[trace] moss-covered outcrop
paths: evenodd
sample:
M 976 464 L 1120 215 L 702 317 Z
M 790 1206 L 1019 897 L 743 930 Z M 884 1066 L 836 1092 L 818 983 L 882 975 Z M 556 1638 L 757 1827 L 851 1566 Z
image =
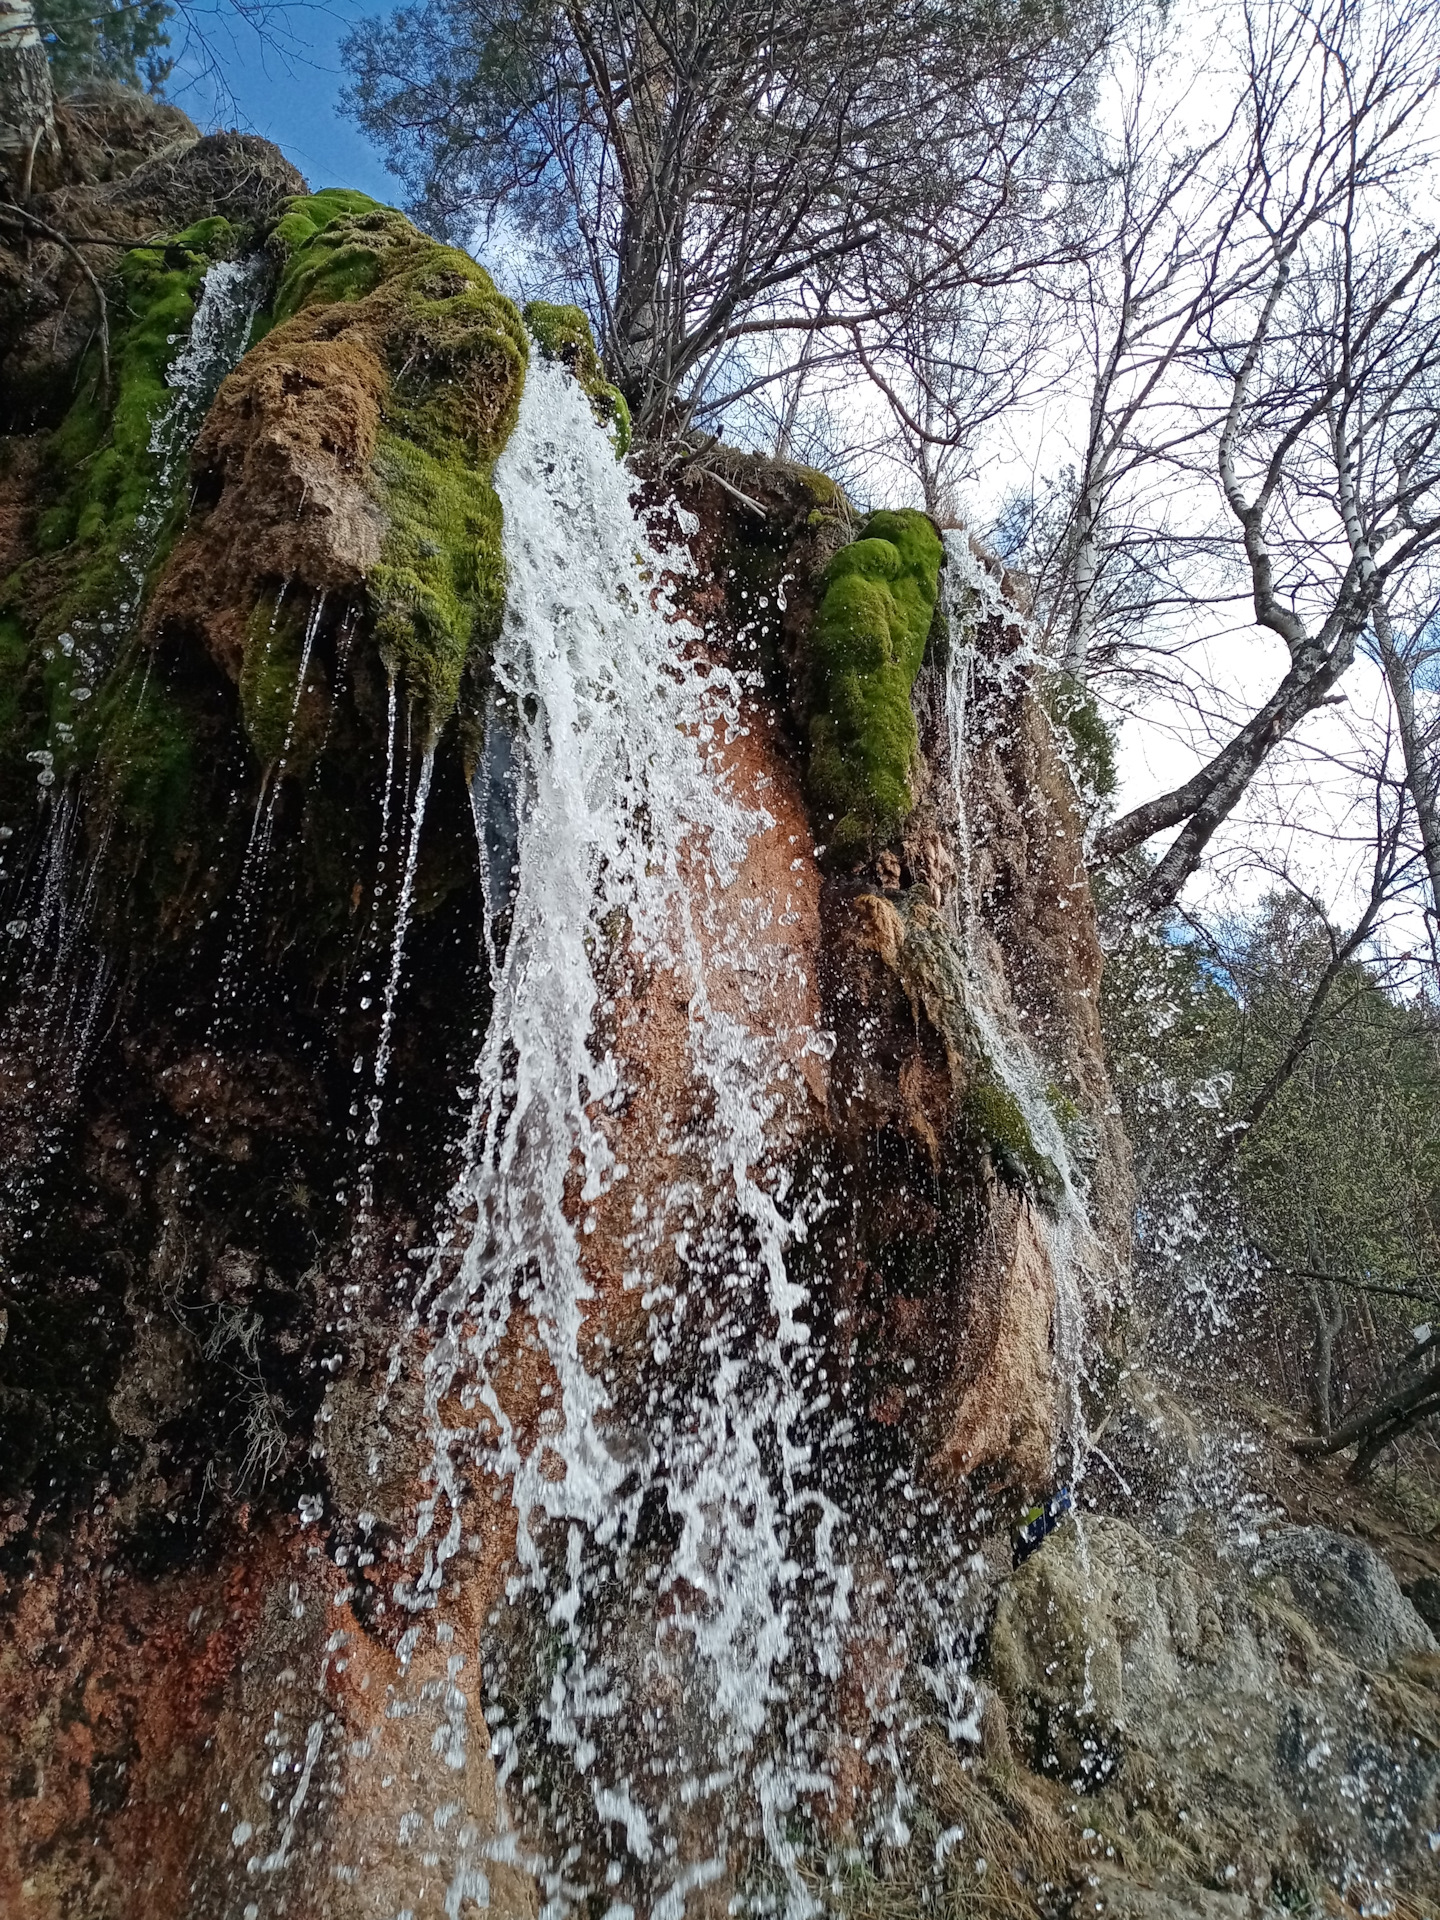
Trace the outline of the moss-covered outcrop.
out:
M 176 535 L 187 476 L 159 428 L 175 397 L 167 376 L 189 333 L 208 268 L 235 252 L 236 230 L 222 217 L 203 220 L 169 240 L 123 253 L 109 287 L 111 330 L 108 383 L 97 344 L 82 362 L 76 396 L 58 427 L 40 445 L 35 466 L 36 507 L 30 557 L 0 582 L 0 646 L 6 688 L 0 698 L 0 754 L 13 786 L 16 766 L 30 752 L 47 752 L 46 770 L 61 776 L 70 764 L 93 760 L 102 747 L 108 702 L 92 697 L 153 575 Z
M 166 376 L 190 329 L 205 275 L 212 263 L 233 253 L 236 233 L 225 219 L 212 217 L 158 245 L 133 249 L 122 256 L 111 287 L 110 378 L 106 387 L 98 345 L 82 365 L 78 392 L 64 420 L 45 442 L 39 483 L 46 502 L 36 520 L 34 544 L 39 558 L 0 585 L 0 606 L 26 617 L 37 640 L 52 636 L 78 620 L 124 613 L 137 601 L 145 569 L 185 476 L 164 473 L 164 449 L 156 443 L 155 427 L 173 397 Z
M 817 829 L 836 860 L 845 861 L 864 856 L 891 841 L 915 803 L 912 782 L 919 749 L 910 697 L 936 614 L 943 545 L 932 521 L 920 511 L 906 510 L 873 513 L 859 537 L 831 560 L 812 634 L 812 710 L 809 725 L 811 794 L 820 815 Z
M 1055 1202 L 1063 1193 L 1063 1180 L 1055 1164 L 1038 1142 L 986 1041 L 970 1005 L 971 992 L 957 935 L 947 919 L 916 892 L 894 901 L 863 894 L 857 903 L 867 927 L 866 942 L 902 984 L 917 1016 L 921 1015 L 940 1038 L 957 1103 L 956 1116 L 961 1132 L 988 1157 L 993 1172 L 1003 1184 L 1036 1200 Z M 1046 1097 L 1052 1109 L 1065 1096 L 1054 1088 Z
M 596 419 L 610 435 L 618 457 L 623 457 L 631 445 L 632 431 L 629 407 L 620 391 L 606 379 L 588 320 L 579 307 L 532 300 L 523 308 L 523 320 L 546 358 L 560 361 L 573 373 L 590 402 Z
M 500 508 L 490 474 L 516 418 L 529 347 L 520 314 L 469 256 L 423 236 L 404 216 L 355 192 L 329 190 L 291 200 L 268 241 L 279 268 L 274 302 L 257 327 L 258 341 L 222 391 L 196 447 L 195 467 L 204 507 L 162 588 L 151 622 L 154 632 L 198 629 L 216 662 L 242 688 L 255 753 L 268 762 L 279 738 L 267 715 L 278 695 L 255 698 L 276 659 L 299 652 L 271 646 L 271 616 L 281 591 L 325 626 L 349 617 L 435 731 L 453 711 L 469 651 L 498 629 L 504 593 Z M 266 671 L 250 656 L 257 645 L 266 648 Z

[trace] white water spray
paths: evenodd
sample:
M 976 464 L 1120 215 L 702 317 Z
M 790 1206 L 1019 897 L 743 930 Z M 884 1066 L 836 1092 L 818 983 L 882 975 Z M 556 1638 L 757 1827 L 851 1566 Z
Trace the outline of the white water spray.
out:
M 967 776 L 977 680 L 984 673 L 986 698 L 1000 694 L 996 707 L 1008 711 L 1014 676 L 1034 668 L 1038 658 L 1031 625 L 1004 596 L 1000 579 L 975 551 L 965 530 L 953 530 L 945 535 L 947 559 L 943 589 L 951 639 L 946 679 L 946 708 L 955 803 L 961 951 L 964 967 L 967 1011 L 992 1069 L 1020 1111 L 1032 1142 L 1057 1171 L 1058 1189 L 1033 1207 L 1033 1218 L 1049 1258 L 1055 1286 L 1055 1370 L 1064 1405 L 1062 1443 L 1070 1454 L 1072 1479 L 1082 1472 L 1087 1435 L 1079 1395 L 1085 1361 L 1086 1313 L 1082 1273 L 1096 1274 L 1099 1265 L 1086 1200 L 1085 1183 L 1048 1093 L 1049 1076 L 1020 1032 L 998 951 L 982 923 L 975 897 L 972 838 L 968 812 Z M 1012 641 L 1009 652 L 981 663 L 974 638 L 983 624 Z
M 432 1269 L 434 1344 L 427 1365 L 436 1490 L 421 1508 L 413 1551 L 424 1559 L 407 1599 L 416 1610 L 432 1606 L 461 1534 L 464 1487 L 478 1466 L 518 1509 L 521 1581 L 568 1648 L 536 1710 L 596 1819 L 620 1837 L 616 1862 L 644 1868 L 655 1912 L 682 1910 L 685 1891 L 726 1872 L 727 1805 L 746 1801 L 788 1883 L 787 1910 L 810 1910 L 784 1827 L 801 1791 L 829 1784 L 802 1755 L 810 1701 L 790 1701 L 784 1756 L 765 1747 L 795 1651 L 794 1615 L 807 1613 L 805 1658 L 833 1674 L 849 1613 L 849 1573 L 833 1551 L 834 1507 L 809 1481 L 810 1451 L 801 1438 L 808 1336 L 786 1255 L 805 1230 L 805 1199 L 788 1199 L 766 1172 L 767 1126 L 779 1106 L 777 1049 L 712 1002 L 706 968 L 739 963 L 711 912 L 764 819 L 731 793 L 715 749 L 739 722 L 739 689 L 669 606 L 661 566 L 629 503 L 627 477 L 571 378 L 537 358 L 495 480 L 503 502 L 510 599 L 492 670 L 509 732 L 490 769 L 520 797 L 517 842 L 487 886 L 494 908 L 502 880 L 511 919 L 477 1078 L 476 1115 L 454 1211 L 467 1220 L 461 1255 Z M 585 1337 L 593 1297 L 575 1214 L 627 1180 L 602 1123 L 630 1094 L 619 1059 L 598 1037 L 614 967 L 655 969 L 684 982 L 690 1078 L 704 1096 L 670 1141 L 678 1176 L 646 1216 L 638 1196 L 625 1285 L 649 1312 L 655 1365 L 640 1362 L 649 1413 L 638 1425 Z M 501 1388 L 504 1342 L 531 1326 L 557 1383 L 540 1444 L 525 1443 Z M 684 1703 L 662 1778 L 644 1760 L 639 1716 L 662 1671 Z M 690 1312 L 703 1334 L 700 1379 L 678 1389 L 660 1364 Z M 440 1414 L 456 1386 L 496 1436 L 485 1457 Z M 641 1508 L 661 1512 L 668 1545 L 639 1601 Z M 677 1855 L 676 1833 L 698 1820 L 712 1851 Z M 504 1779 L 519 1761 L 511 1728 L 494 1726 Z M 575 1894 L 558 1864 L 547 1881 L 555 1899 Z M 483 841 L 495 797 L 475 796 Z

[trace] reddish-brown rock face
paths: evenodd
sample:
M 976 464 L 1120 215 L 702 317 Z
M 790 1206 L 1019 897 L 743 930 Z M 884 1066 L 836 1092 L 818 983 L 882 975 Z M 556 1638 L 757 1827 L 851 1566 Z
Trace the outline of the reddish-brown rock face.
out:
M 642 951 L 622 911 L 589 942 L 597 1005 L 587 1045 L 612 1078 L 585 1110 L 612 1171 L 589 1189 L 578 1148 L 561 1199 L 582 1282 L 576 1353 L 606 1403 L 594 1423 L 619 1518 L 613 1529 L 516 1512 L 516 1474 L 564 1489 L 564 1356 L 522 1261 L 500 1334 L 488 1344 L 481 1289 L 432 1309 L 461 1266 L 495 1264 L 466 1160 L 479 1136 L 467 1086 L 490 1019 L 494 972 L 470 802 L 489 661 L 472 661 L 464 724 L 444 730 L 419 784 L 429 720 L 388 706 L 363 599 L 382 535 L 366 486 L 387 376 L 341 306 L 301 314 L 231 376 L 200 435 L 194 469 L 208 490 L 152 592 L 144 645 L 181 714 L 205 712 L 177 890 L 141 939 L 119 913 L 92 932 L 98 1014 L 68 1070 L 75 1095 L 51 1132 L 10 1121 L 25 1192 L 3 1225 L 15 1286 L 0 1333 L 0 1406 L 18 1444 L 3 1466 L 0 1911 L 109 1920 L 450 1913 L 467 1898 L 514 1916 L 605 1890 L 648 1905 L 692 1869 L 686 1911 L 719 1913 L 764 1848 L 736 1809 L 803 1721 L 805 1787 L 774 1803 L 831 1835 L 860 1822 L 910 1656 L 892 1533 L 913 1522 L 962 1537 L 973 1505 L 1045 1490 L 1065 1464 L 1079 1366 L 1125 1264 L 1129 1175 L 1106 1084 L 1095 999 L 1101 961 L 1071 780 L 995 587 L 950 632 L 969 660 L 969 721 L 954 765 L 955 674 L 936 648 L 917 681 L 917 804 L 898 843 L 843 871 L 817 845 L 806 798 L 807 636 L 824 562 L 856 529 L 824 477 L 718 451 L 644 483 L 695 561 L 677 587 L 691 661 L 742 683 L 707 749 L 710 775 L 752 827 L 729 874 L 691 843 L 673 869 L 679 948 Z M 288 578 L 336 599 L 318 679 L 293 693 L 308 747 L 272 779 L 249 749 L 234 689 L 256 608 Z M 830 1609 L 822 1655 L 793 1642 L 757 1665 L 754 1749 L 713 1753 L 722 1722 L 705 1637 L 723 1612 L 724 1542 L 705 1533 L 726 1504 L 750 1526 L 749 1493 L 791 1529 L 764 1562 L 743 1632 L 760 1642 Z M 26 556 L 38 440 L 14 444 L 0 479 L 0 532 L 10 564 Z M 683 1503 L 674 1459 L 697 1434 L 722 1449 L 727 1391 L 752 1421 L 745 1452 L 684 1462 L 732 1481 Z M 558 1733 L 589 1658 L 617 1688 L 607 1747 Z M 47 1071 L 35 1034 L 8 1032 L 0 1088 Z M 536 1572 L 590 1555 L 612 1584 L 574 1597 Z M 723 1029 L 730 1068 L 713 1068 L 706 1033 Z M 745 1125 L 715 1114 L 743 1092 Z M 443 1534 L 444 1581 L 424 1583 Z

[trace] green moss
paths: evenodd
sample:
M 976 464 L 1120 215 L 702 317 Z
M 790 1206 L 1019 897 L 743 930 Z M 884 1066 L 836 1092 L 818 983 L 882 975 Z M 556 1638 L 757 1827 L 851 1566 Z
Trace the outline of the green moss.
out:
M 30 655 L 30 637 L 24 625 L 12 614 L 2 614 L 0 618 L 0 753 L 9 749 L 23 725 L 22 700 L 22 684 L 25 667 Z
M 261 764 L 269 767 L 284 754 L 287 771 L 302 778 L 309 769 L 324 737 L 326 702 L 317 696 L 314 671 L 308 675 L 309 691 L 302 690 L 299 683 L 305 660 L 305 631 L 313 611 L 299 600 L 287 603 L 283 597 L 278 605 L 257 607 L 250 619 L 239 681 L 241 711 L 247 735 Z
M 964 1101 L 967 1124 L 988 1150 L 995 1169 L 1005 1183 L 1043 1198 L 1056 1198 L 1063 1186 L 1053 1162 L 1038 1148 L 1018 1102 L 1000 1082 L 989 1074 L 988 1063 L 982 1063 Z
M 276 325 L 309 307 L 363 299 L 385 278 L 386 241 L 421 237 L 401 213 L 352 190 L 331 189 L 291 199 L 266 245 L 284 263 L 267 324 Z
M 96 766 L 101 790 L 127 840 L 139 851 L 170 843 L 185 824 L 193 778 L 193 744 L 181 710 L 138 658 L 125 673 L 114 674 L 95 704 Z
M 914 509 L 872 514 L 859 539 L 841 549 L 830 563 L 812 635 L 814 701 L 810 725 L 810 781 L 812 796 L 824 815 L 819 832 L 838 860 L 858 858 L 891 840 L 914 804 L 911 782 L 919 741 L 909 698 L 935 615 L 943 546 L 930 518 Z
M 92 348 L 83 365 L 76 400 L 46 446 L 45 470 L 55 496 L 37 521 L 36 547 L 42 556 L 66 555 L 64 567 L 46 574 L 52 585 L 35 626 L 50 637 L 77 621 L 123 610 L 139 589 L 133 572 L 164 550 L 166 530 L 184 474 L 162 475 L 160 454 L 150 447 L 154 425 L 171 398 L 165 378 L 178 347 L 188 333 L 206 270 L 234 249 L 235 233 L 223 218 L 204 220 L 163 244 L 131 250 L 122 257 L 111 290 L 111 392 L 103 391 L 98 348 Z M 16 575 L 0 589 L 0 604 L 18 599 L 28 583 Z M 169 481 L 171 497 L 155 499 L 157 483 Z M 149 524 L 146 540 L 140 541 L 142 515 Z
M 1074 769 L 1085 801 L 1092 807 L 1114 795 L 1118 782 L 1115 737 L 1092 692 L 1070 674 L 1059 674 L 1048 685 L 1046 703 L 1052 719 L 1068 736 Z
M 528 338 L 518 311 L 468 255 L 423 236 L 404 216 L 357 193 L 329 191 L 291 201 L 269 244 L 285 258 L 269 323 L 275 326 L 313 308 L 345 303 L 356 309 L 348 324 L 382 356 L 392 375 L 369 484 L 388 524 L 380 556 L 367 581 L 376 639 L 386 663 L 438 727 L 454 707 L 470 648 L 497 632 L 505 598 L 500 505 L 491 483 L 493 464 L 515 423 L 528 353 Z M 270 682 L 284 667 L 249 663 L 245 714 L 259 752 L 275 744 Z
M 376 468 L 390 516 L 390 528 L 369 585 L 376 610 L 376 634 L 386 661 L 433 716 L 442 717 L 454 708 L 465 660 L 478 631 L 493 637 L 503 612 L 504 590 L 500 504 L 486 476 L 458 462 L 444 459 L 395 434 L 385 433 L 377 454 Z
M 546 358 L 562 362 L 574 375 L 590 401 L 596 419 L 610 435 L 618 457 L 623 457 L 631 445 L 632 429 L 629 408 L 620 390 L 606 380 L 588 320 L 579 307 L 533 300 L 524 307 L 523 320 Z

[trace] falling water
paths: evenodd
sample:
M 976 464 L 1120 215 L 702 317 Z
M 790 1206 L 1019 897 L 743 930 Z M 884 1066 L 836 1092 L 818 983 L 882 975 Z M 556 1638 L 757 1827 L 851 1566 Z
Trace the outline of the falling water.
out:
M 1085 1361 L 1086 1316 L 1084 1274 L 1093 1277 L 1099 1266 L 1086 1200 L 1085 1183 L 1048 1094 L 1049 1076 L 1020 1032 L 997 947 L 984 929 L 975 897 L 972 838 L 968 812 L 967 776 L 977 683 L 983 676 L 986 692 L 1005 690 L 1013 676 L 1033 668 L 1038 657 L 1030 624 L 1003 595 L 998 577 L 975 551 L 966 532 L 957 529 L 945 534 L 947 560 L 943 590 L 951 634 L 945 700 L 955 805 L 961 952 L 965 969 L 966 1008 L 992 1069 L 1019 1109 L 1033 1143 L 1055 1169 L 1059 1186 L 1032 1209 L 1034 1221 L 1047 1250 L 1055 1285 L 1055 1362 L 1058 1382 L 1065 1397 L 1063 1439 L 1077 1480 L 1082 1470 L 1087 1437 L 1079 1395 Z M 1012 643 L 999 657 L 980 659 L 976 640 L 982 627 Z M 994 710 L 1007 711 L 1011 702 L 995 700 Z
M 142 585 L 158 533 L 185 459 L 224 377 L 239 361 L 273 276 L 273 262 L 264 253 L 215 264 L 207 270 L 189 333 L 165 376 L 171 397 L 153 424 L 148 450 L 158 459 L 156 485 L 138 521 L 136 537 L 126 563 L 139 568 L 137 586 Z
M 515 1503 L 520 1568 L 511 1603 L 541 1620 L 534 1722 L 592 1827 L 615 1836 L 604 1885 L 643 1885 L 650 1912 L 679 1915 L 687 1891 L 722 1877 L 742 1828 L 782 1875 L 787 1910 L 811 1910 L 785 1826 L 804 1793 L 829 1786 L 815 1673 L 834 1675 L 850 1614 L 850 1573 L 836 1550 L 837 1510 L 819 1487 L 804 1417 L 815 1396 L 802 1293 L 786 1266 L 821 1196 L 788 1192 L 766 1169 L 766 1129 L 780 1102 L 777 1050 L 712 1002 L 706 968 L 737 963 L 710 905 L 732 880 L 751 834 L 767 821 L 730 792 L 715 750 L 738 724 L 738 688 L 667 603 L 660 564 L 628 501 L 628 480 L 568 375 L 532 363 L 518 425 L 495 473 L 504 511 L 510 601 L 493 671 L 509 737 L 491 753 L 485 780 L 524 797 L 512 859 L 487 792 L 476 805 L 502 874 L 512 924 L 499 963 L 466 1170 L 452 1199 L 463 1228 L 458 1260 L 438 1260 L 430 1276 L 435 1341 L 427 1367 L 436 1488 L 417 1519 L 412 1608 L 432 1607 L 461 1538 L 465 1486 L 477 1472 Z M 663 970 L 684 983 L 689 1075 L 703 1096 L 663 1147 L 676 1167 L 669 1190 L 635 1197 L 624 1287 L 646 1310 L 652 1346 L 628 1381 L 586 1334 L 597 1302 L 582 1254 L 587 1209 L 628 1180 L 603 1123 L 631 1094 L 617 1055 L 600 1040 L 616 970 Z M 508 1347 L 534 1337 L 556 1385 L 538 1445 L 521 1435 L 501 1387 Z M 516 1680 L 496 1675 L 486 1709 L 506 1780 L 519 1789 L 527 1727 L 508 1724 L 499 1696 Z M 551 1896 L 565 1905 L 585 1890 L 573 1855 L 541 1865 Z M 456 1389 L 487 1414 L 488 1445 L 441 1415 Z M 693 1340 L 690 1378 L 661 1363 Z M 641 1732 L 644 1714 L 670 1722 L 666 1736 Z
M 324 590 L 314 590 L 307 615 L 295 683 L 280 751 L 262 773 L 231 905 L 231 921 L 221 962 L 211 1029 L 212 1043 L 237 996 L 241 979 L 252 950 L 283 782 L 295 739 L 297 722 L 306 687 L 313 650 L 328 597 Z M 278 590 L 264 645 L 267 652 L 273 646 L 289 584 L 286 580 Z
M 432 778 L 435 751 L 433 741 L 424 750 L 408 817 L 403 868 L 394 917 L 389 965 L 383 997 L 380 1031 L 375 1058 L 365 1143 L 368 1150 L 378 1145 L 384 1090 L 390 1064 L 395 1008 L 401 980 L 405 941 L 411 916 L 422 829 Z

